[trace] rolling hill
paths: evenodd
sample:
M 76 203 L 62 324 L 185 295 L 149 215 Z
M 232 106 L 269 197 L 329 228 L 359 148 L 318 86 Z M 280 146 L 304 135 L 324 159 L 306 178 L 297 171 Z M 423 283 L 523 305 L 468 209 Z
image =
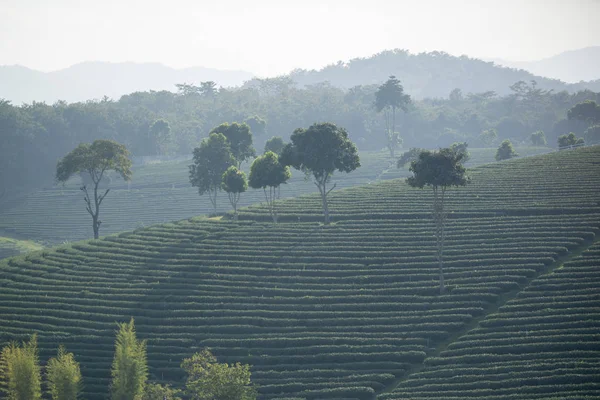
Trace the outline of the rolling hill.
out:
M 481 166 L 471 170 L 472 183 L 465 188 L 451 191 L 447 203 L 451 213 L 448 221 L 445 270 L 448 292 L 440 296 L 430 213 L 430 191 L 409 188 L 402 180 L 391 180 L 332 192 L 331 208 L 336 210 L 335 222 L 327 227 L 315 222 L 319 216 L 318 198 L 311 194 L 281 201 L 287 221 L 276 225 L 264 222 L 267 212 L 261 205 L 244 209 L 239 222 L 197 218 L 140 229 L 94 241 L 79 242 L 0 261 L 0 342 L 24 338 L 37 331 L 43 360 L 54 353 L 57 344 L 65 344 L 82 364 L 87 399 L 106 398 L 116 322 L 134 317 L 139 337 L 147 339 L 151 379 L 161 381 L 180 381 L 180 359 L 208 345 L 221 361 L 252 363 L 253 380 L 260 385 L 260 398 L 350 399 L 449 398 L 468 392 L 469 398 L 485 398 L 500 385 L 493 398 L 598 398 L 600 304 L 594 290 L 600 268 L 597 258 L 600 228 L 600 147 L 596 146 Z M 551 382 L 572 366 L 574 372 Z

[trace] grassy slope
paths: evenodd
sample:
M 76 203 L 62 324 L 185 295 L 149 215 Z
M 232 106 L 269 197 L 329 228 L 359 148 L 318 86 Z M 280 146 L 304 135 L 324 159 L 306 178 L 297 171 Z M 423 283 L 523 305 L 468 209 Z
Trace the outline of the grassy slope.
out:
M 147 165 L 136 168 L 131 186 L 117 180 L 111 184 L 111 191 L 101 209 L 101 234 L 106 235 L 150 225 L 172 221 L 212 212 L 212 208 L 206 196 L 199 197 L 196 189 L 190 186 L 188 179 L 188 161 Z M 79 179 L 74 179 L 65 186 L 48 187 L 23 198 L 13 199 L 0 209 L 0 229 L 19 238 L 26 238 L 52 245 L 89 238 L 91 234 L 90 216 L 86 213 L 79 186 Z M 390 168 L 385 152 L 369 152 L 361 154 L 362 167 L 351 174 L 337 174 L 333 180 L 339 188 L 366 184 L 370 182 L 407 176 L 409 171 Z M 281 190 L 282 197 L 291 197 L 315 192 L 316 188 L 298 171 L 293 171 L 293 178 Z M 494 149 L 471 149 L 473 166 L 493 161 Z M 262 202 L 264 198 L 262 191 L 250 190 L 241 197 L 241 206 Z M 544 152 L 548 148 L 524 148 L 519 150 L 523 156 Z M 221 194 L 219 200 L 219 212 L 231 209 L 225 194 Z
M 0 262 L 0 341 L 22 338 L 39 331 L 43 359 L 52 354 L 59 343 L 65 343 L 81 362 L 86 380 L 86 398 L 99 399 L 106 393 L 113 347 L 114 323 L 134 316 L 140 337 L 149 339 L 149 359 L 153 379 L 180 379 L 179 361 L 201 347 L 210 346 L 221 360 L 250 362 L 263 398 L 287 397 L 324 398 L 368 398 L 410 378 L 406 374 L 432 355 L 437 356 L 449 338 L 461 334 L 553 266 L 563 257 L 588 245 L 600 231 L 600 207 L 597 188 L 600 181 L 600 148 L 596 147 L 485 166 L 472 171 L 473 183 L 467 188 L 451 192 L 448 206 L 455 211 L 449 220 L 445 270 L 449 292 L 441 297 L 437 292 L 437 267 L 431 235 L 429 191 L 409 189 L 402 181 L 391 181 L 337 192 L 331 202 L 337 222 L 327 228 L 309 220 L 319 218 L 318 199 L 308 196 L 284 202 L 290 219 L 307 221 L 274 225 L 260 222 L 266 214 L 260 207 L 247 208 L 240 223 L 199 218 L 137 230 L 97 241 L 83 242 Z M 590 315 L 599 318 L 596 309 Z

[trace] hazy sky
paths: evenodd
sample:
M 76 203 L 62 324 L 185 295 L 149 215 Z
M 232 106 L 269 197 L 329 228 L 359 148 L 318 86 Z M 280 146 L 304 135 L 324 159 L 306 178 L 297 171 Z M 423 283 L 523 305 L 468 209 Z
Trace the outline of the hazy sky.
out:
M 0 0 L 0 65 L 18 64 L 45 71 L 60 69 L 82 61 L 112 61 L 158 62 L 174 67 L 202 66 L 223 69 L 242 69 L 264 76 L 285 73 L 294 68 L 318 68 L 333 62 L 371 55 L 385 49 L 400 48 L 416 52 L 440 50 L 456 55 L 524 61 L 543 58 L 571 49 L 600 45 L 600 0 L 412 0 L 317 1 L 307 0 L 93 0 Z

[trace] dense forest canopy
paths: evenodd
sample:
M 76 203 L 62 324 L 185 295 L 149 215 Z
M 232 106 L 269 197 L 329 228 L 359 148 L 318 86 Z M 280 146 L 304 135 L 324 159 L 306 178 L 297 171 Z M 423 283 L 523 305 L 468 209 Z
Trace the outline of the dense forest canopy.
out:
M 254 128 L 254 147 L 261 150 L 269 138 L 280 135 L 286 142 L 294 130 L 318 121 L 328 121 L 347 129 L 350 139 L 362 150 L 378 150 L 386 147 L 385 125 L 374 105 L 376 90 L 388 76 L 375 83 L 343 89 L 324 82 L 299 88 L 290 77 L 256 80 L 253 85 L 232 89 L 194 90 L 135 92 L 115 100 L 108 99 L 70 104 L 60 101 L 51 105 L 37 102 L 16 106 L 7 101 L 0 101 L 0 129 L 3 144 L 0 150 L 0 179 L 8 190 L 23 185 L 50 184 L 57 160 L 80 143 L 90 143 L 97 139 L 114 140 L 125 145 L 134 157 L 156 155 L 157 137 L 151 134 L 151 128 L 160 118 L 169 124 L 168 142 L 159 144 L 165 155 L 188 155 L 213 128 L 224 122 L 246 122 Z M 505 139 L 511 139 L 514 143 L 529 142 L 530 134 L 540 130 L 545 132 L 549 145 L 554 146 L 559 135 L 571 132 L 581 136 L 587 127 L 585 122 L 567 119 L 567 109 L 585 100 L 600 102 L 600 94 L 588 90 L 572 93 L 543 89 L 534 81 L 511 82 L 507 89 L 509 94 L 500 97 L 495 91 L 470 92 L 468 87 L 447 87 L 446 96 L 413 101 L 405 113 L 398 115 L 397 128 L 403 140 L 403 147 L 437 148 L 458 141 L 467 141 L 471 147 L 501 143 Z M 497 133 L 496 143 L 487 143 L 480 139 L 481 132 L 494 128 Z M 413 98 L 409 84 L 404 91 Z M 404 77 L 397 76 L 404 85 Z

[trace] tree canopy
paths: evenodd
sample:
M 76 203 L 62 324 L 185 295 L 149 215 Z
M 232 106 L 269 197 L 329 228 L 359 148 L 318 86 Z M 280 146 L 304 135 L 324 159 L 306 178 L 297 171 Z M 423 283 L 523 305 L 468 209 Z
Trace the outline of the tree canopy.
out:
M 278 155 L 268 150 L 264 155 L 257 157 L 252 164 L 250 170 L 249 183 L 252 188 L 257 189 L 263 189 L 265 196 L 265 200 L 269 208 L 270 214 L 274 222 L 277 222 L 277 214 L 275 206 L 275 202 L 279 195 L 279 189 L 280 185 L 285 183 L 291 176 L 289 167 L 281 164 Z
M 590 124 L 600 124 L 600 105 L 591 100 L 587 100 L 577 104 L 568 110 L 567 115 L 569 119 L 575 119 L 587 122 Z
M 285 146 L 280 157 L 280 162 L 284 165 L 288 165 L 302 171 L 306 174 L 313 176 L 322 198 L 325 223 L 329 223 L 329 214 L 327 204 L 327 195 L 336 185 L 327 191 L 327 185 L 334 171 L 350 172 L 361 166 L 358 153 L 354 143 L 349 139 L 346 130 L 331 123 L 317 123 L 312 125 L 307 129 L 300 128 L 295 130 L 291 137 L 291 142 Z
M 141 400 L 145 390 L 148 372 L 146 350 L 146 341 L 141 341 L 137 339 L 133 318 L 129 323 L 119 323 L 115 343 L 115 352 L 111 372 L 112 379 L 111 390 L 111 400 Z
M 110 140 L 96 140 L 91 145 L 87 144 L 81 144 L 61 159 L 58 163 L 56 169 L 56 181 L 64 183 L 74 175 L 80 173 L 85 173 L 92 179 L 92 194 L 85 183 L 81 188 L 84 193 L 84 200 L 86 204 L 86 211 L 91 215 L 94 238 L 98 239 L 101 222 L 99 218 L 100 206 L 111 189 L 106 189 L 103 194 L 98 192 L 100 183 L 105 175 L 109 171 L 115 171 L 126 181 L 130 180 L 132 175 L 131 168 L 132 163 L 129 157 L 130 153 L 125 146 Z
M 235 159 L 239 168 L 242 162 L 255 155 L 255 150 L 252 145 L 253 143 L 253 138 L 249 126 L 245 123 L 240 124 L 235 122 L 233 123 L 224 123 L 212 129 L 210 134 L 217 133 L 223 134 L 229 143 L 232 155 Z
M 272 151 L 274 153 L 278 155 L 280 155 L 282 151 L 285 146 L 285 144 L 282 138 L 280 137 L 275 136 L 273 137 L 272 137 L 265 143 L 264 152 Z
M 189 177 L 191 185 L 197 187 L 200 195 L 208 193 L 215 212 L 217 208 L 217 194 L 221 187 L 223 175 L 228 168 L 235 164 L 235 160 L 231 152 L 229 143 L 226 137 L 220 133 L 211 133 L 208 138 L 203 139 L 199 147 L 195 148 L 193 152 L 193 164 L 189 165 Z
M 500 144 L 500 145 L 497 150 L 495 157 L 496 161 L 500 161 L 505 160 L 519 156 L 517 155 L 519 154 L 515 151 L 511 141 L 507 139 Z
M 408 105 L 411 101 L 410 96 L 404 93 L 404 90 L 400 82 L 393 74 L 385 83 L 380 86 L 375 93 L 375 107 L 378 112 L 384 111 L 384 118 L 386 127 L 387 145 L 391 157 L 394 157 L 396 148 L 402 143 L 399 133 L 396 130 L 396 111 L 401 110 L 406 111 Z
M 237 220 L 237 204 L 239 200 L 241 194 L 247 190 L 248 185 L 245 173 L 234 166 L 230 166 L 222 175 L 222 189 L 227 192 L 231 204 L 234 209 L 234 216 Z

